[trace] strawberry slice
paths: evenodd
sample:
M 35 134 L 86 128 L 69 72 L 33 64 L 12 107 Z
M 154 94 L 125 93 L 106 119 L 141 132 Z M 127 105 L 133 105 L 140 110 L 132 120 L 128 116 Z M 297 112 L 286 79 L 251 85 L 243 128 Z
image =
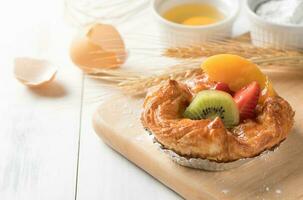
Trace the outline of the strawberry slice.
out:
M 260 85 L 255 81 L 248 85 L 237 92 L 236 93 L 233 98 L 238 106 L 240 114 L 240 118 L 241 120 L 250 119 L 254 117 L 255 115 L 255 109 L 257 105 L 261 90 L 260 87 Z
M 216 83 L 216 84 L 213 88 L 213 89 L 223 91 L 228 93 L 232 95 L 233 95 L 233 91 L 231 91 L 231 90 L 228 85 L 228 84 L 221 82 L 220 82 Z

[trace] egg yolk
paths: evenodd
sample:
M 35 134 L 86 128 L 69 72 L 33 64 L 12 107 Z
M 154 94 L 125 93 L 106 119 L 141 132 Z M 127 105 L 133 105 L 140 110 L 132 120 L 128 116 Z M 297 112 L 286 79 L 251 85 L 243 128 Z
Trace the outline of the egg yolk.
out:
M 191 25 L 195 26 L 200 25 L 207 25 L 215 23 L 217 20 L 213 18 L 209 17 L 198 16 L 194 17 L 189 18 L 182 22 L 182 24 L 187 25 Z

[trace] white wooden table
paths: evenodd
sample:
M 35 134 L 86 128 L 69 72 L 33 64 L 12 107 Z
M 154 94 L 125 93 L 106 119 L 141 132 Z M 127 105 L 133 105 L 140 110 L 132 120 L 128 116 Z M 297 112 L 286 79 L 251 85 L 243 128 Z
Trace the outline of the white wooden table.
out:
M 21 1 L 14 0 L 10 1 L 3 1 L 0 7 L 0 23 L 1 27 L 0 42 L 0 200 L 13 200 L 18 199 L 27 200 L 49 200 L 58 199 L 66 200 L 77 199 L 81 200 L 114 199 L 148 199 L 152 200 L 161 199 L 182 199 L 178 195 L 115 152 L 102 142 L 93 131 L 91 124 L 92 114 L 103 99 L 107 98 L 112 91 L 104 86 L 99 82 L 86 77 L 71 63 L 68 53 L 68 47 L 74 31 L 64 20 L 63 1 L 57 0 L 48 1 L 34 0 Z M 46 90 L 28 89 L 15 80 L 12 71 L 14 57 L 27 55 L 48 58 L 59 66 L 59 71 L 56 81 Z M 247 31 L 247 24 L 244 18 L 240 17 L 235 26 L 235 34 Z M 134 24 L 129 20 L 127 27 L 138 26 L 138 22 Z

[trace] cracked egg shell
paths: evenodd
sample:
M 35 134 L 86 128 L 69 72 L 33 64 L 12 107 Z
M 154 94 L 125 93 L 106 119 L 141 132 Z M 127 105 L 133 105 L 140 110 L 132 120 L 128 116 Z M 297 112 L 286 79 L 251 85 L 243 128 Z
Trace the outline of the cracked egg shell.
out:
M 119 67 L 125 62 L 126 58 L 126 52 L 124 42 L 121 36 L 115 27 L 107 24 L 95 24 L 86 32 L 85 36 L 75 38 L 72 42 L 70 48 L 70 56 L 74 64 L 76 65 L 84 71 L 90 73 L 96 71 L 101 68 L 114 68 Z
M 15 58 L 14 63 L 14 74 L 17 80 L 18 80 L 25 85 L 29 87 L 40 87 L 48 85 L 55 77 L 57 72 L 57 68 L 53 64 L 46 60 L 43 60 L 26 57 L 18 57 L 20 58 Z

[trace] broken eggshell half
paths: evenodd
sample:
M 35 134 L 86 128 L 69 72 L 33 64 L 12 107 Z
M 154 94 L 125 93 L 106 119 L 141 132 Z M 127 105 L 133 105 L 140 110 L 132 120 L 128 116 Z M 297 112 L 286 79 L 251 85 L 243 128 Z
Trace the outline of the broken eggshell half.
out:
M 115 27 L 111 25 L 107 24 L 99 24 L 97 23 L 88 28 L 84 35 L 77 36 L 72 42 L 70 48 L 70 55 L 72 62 L 85 72 L 90 73 L 98 72 L 98 69 L 115 68 L 119 67 L 126 61 L 127 55 L 124 42 L 121 35 Z
M 14 59 L 14 74 L 17 80 L 18 80 L 25 85 L 29 87 L 40 87 L 48 85 L 55 78 L 57 71 L 57 67 L 56 67 L 50 62 L 46 60 L 32 58 L 26 57 L 19 57 Z

